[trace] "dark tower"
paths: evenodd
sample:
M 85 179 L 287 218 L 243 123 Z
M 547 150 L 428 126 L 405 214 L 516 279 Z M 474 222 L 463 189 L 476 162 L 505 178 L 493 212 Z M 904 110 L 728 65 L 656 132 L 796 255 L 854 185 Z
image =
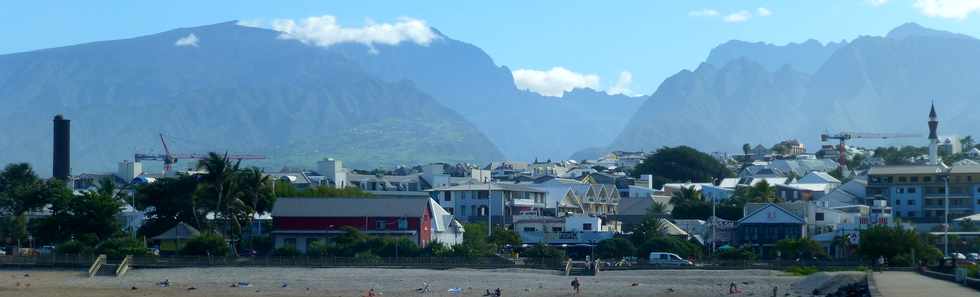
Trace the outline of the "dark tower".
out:
M 929 137 L 930 140 L 938 140 L 937 130 L 938 126 L 938 120 L 936 112 L 933 104 L 930 111 L 928 124 L 930 132 Z
M 67 181 L 70 174 L 70 120 L 65 119 L 61 114 L 54 117 L 54 127 L 53 152 L 53 177 L 63 181 Z

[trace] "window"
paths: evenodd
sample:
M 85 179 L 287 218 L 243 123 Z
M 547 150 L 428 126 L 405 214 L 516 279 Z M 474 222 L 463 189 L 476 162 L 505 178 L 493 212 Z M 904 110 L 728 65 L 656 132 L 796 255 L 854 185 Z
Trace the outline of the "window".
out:
M 905 193 L 905 189 L 903 188 L 898 188 L 897 190 L 899 194 L 903 194 Z
M 980 199 L 977 199 L 977 204 L 980 205 Z
M 916 205 L 916 201 L 914 200 L 908 200 L 907 203 L 907 205 Z
M 406 218 L 400 218 L 398 221 L 398 229 L 401 230 L 406 230 L 408 227 L 408 222 Z
M 824 221 L 825 217 L 825 214 L 822 212 L 817 212 L 815 215 L 816 222 L 817 221 Z
M 914 217 L 916 216 L 916 212 L 914 211 L 909 211 L 908 213 L 908 217 Z
M 445 195 L 444 200 L 445 201 L 452 201 L 452 192 L 450 191 L 446 191 L 444 195 Z
M 563 230 L 563 228 L 561 227 L 552 227 L 552 232 L 562 232 Z
M 972 176 L 967 176 L 966 179 L 968 182 L 973 180 Z
M 898 180 L 899 182 L 903 182 L 903 183 L 907 181 L 907 178 L 903 176 L 899 177 Z
M 911 187 L 907 189 L 907 193 L 913 194 L 916 193 L 916 188 L 912 187 Z
M 911 177 L 910 178 L 910 182 L 917 182 L 919 181 L 919 177 L 917 176 L 913 176 Z
M 591 231 L 593 227 L 591 223 L 585 223 L 582 225 L 582 229 L 586 231 Z
M 479 191 L 478 194 L 479 195 L 478 198 L 481 199 L 487 199 L 489 196 L 489 191 Z
M 535 227 L 524 227 L 523 230 L 525 232 L 535 232 L 537 231 Z
M 376 229 L 379 230 L 385 230 L 386 228 L 387 222 L 384 220 L 377 220 L 376 223 Z
M 901 205 L 901 200 L 896 199 L 894 203 L 894 205 L 899 206 L 897 205 Z
M 932 177 L 930 176 L 925 176 L 922 178 L 923 182 L 930 182 L 932 181 Z

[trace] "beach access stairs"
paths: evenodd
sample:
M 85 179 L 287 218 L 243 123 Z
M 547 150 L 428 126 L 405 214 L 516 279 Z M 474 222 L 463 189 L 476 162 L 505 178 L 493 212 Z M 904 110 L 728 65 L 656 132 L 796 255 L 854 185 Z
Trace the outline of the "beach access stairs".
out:
M 89 269 L 89 277 L 100 276 L 105 276 L 122 277 L 129 271 L 132 260 L 132 256 L 126 256 L 118 263 L 108 263 L 108 258 L 104 255 L 99 255 Z
M 564 272 L 565 276 L 595 276 L 598 274 L 599 266 L 598 261 L 588 262 L 567 260 L 565 265 Z

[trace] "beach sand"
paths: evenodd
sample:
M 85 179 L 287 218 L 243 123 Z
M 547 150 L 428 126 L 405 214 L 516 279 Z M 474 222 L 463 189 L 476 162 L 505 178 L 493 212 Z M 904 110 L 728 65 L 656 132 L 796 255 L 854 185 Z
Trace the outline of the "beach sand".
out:
M 236 296 L 329 296 L 346 297 L 365 296 L 368 289 L 375 288 L 378 297 L 391 296 L 452 296 L 469 297 L 483 296 L 486 289 L 501 288 L 503 296 L 551 297 L 555 296 L 576 297 L 569 285 L 573 277 L 561 276 L 557 271 L 514 269 L 480 270 L 468 269 L 433 270 L 415 269 L 333 268 L 182 268 L 178 269 L 133 269 L 124 278 L 104 277 L 88 278 L 83 271 L 53 270 L 0 270 L 0 297 L 15 296 L 115 297 L 120 296 L 202 296 L 213 297 Z M 579 277 L 582 287 L 581 296 L 675 296 L 679 297 L 724 296 L 771 296 L 773 286 L 779 286 L 779 296 L 783 296 L 794 282 L 801 279 L 779 271 L 757 270 L 712 271 L 707 270 L 638 270 L 634 271 L 606 271 L 595 277 L 589 276 Z M 728 295 L 729 283 L 735 281 L 743 293 L 734 295 Z M 423 282 L 429 282 L 432 292 L 424 295 L 414 290 L 423 286 Z M 168 278 L 172 286 L 163 289 L 155 284 Z M 251 284 L 249 288 L 229 287 L 236 282 L 247 282 Z M 462 288 L 462 293 L 452 294 L 447 291 L 451 288 Z M 285 281 L 288 287 L 281 287 Z M 789 296 L 801 296 L 794 293 Z

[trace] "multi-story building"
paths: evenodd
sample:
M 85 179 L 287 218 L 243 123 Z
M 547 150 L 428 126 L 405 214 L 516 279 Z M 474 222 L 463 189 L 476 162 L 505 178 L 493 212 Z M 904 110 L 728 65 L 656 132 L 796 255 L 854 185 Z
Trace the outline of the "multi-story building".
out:
M 950 167 L 939 160 L 938 153 L 941 142 L 937 132 L 939 121 L 934 106 L 930 110 L 928 123 L 929 131 L 929 158 L 925 165 L 895 166 L 873 167 L 869 172 L 866 203 L 871 206 L 871 200 L 886 199 L 891 207 L 895 216 L 923 223 L 934 223 L 943 221 L 946 217 L 947 197 L 950 218 L 957 218 L 980 212 L 980 165 L 957 165 Z
M 494 224 L 512 224 L 514 215 L 531 212 L 538 212 L 546 207 L 546 192 L 541 190 L 522 185 L 499 183 L 490 183 L 486 184 L 468 184 L 438 188 L 427 190 L 431 198 L 435 200 L 450 213 L 467 222 L 484 221 L 490 218 Z
M 915 165 L 911 166 L 893 166 L 873 167 L 869 172 L 866 203 L 870 205 L 872 199 L 886 199 L 893 210 L 894 215 L 901 218 L 922 222 L 939 222 L 945 218 L 945 209 L 946 187 L 944 178 L 948 175 L 949 183 L 949 209 L 951 218 L 956 218 L 980 212 L 980 166 L 975 165 L 967 166 L 955 166 L 947 169 L 944 165 Z

